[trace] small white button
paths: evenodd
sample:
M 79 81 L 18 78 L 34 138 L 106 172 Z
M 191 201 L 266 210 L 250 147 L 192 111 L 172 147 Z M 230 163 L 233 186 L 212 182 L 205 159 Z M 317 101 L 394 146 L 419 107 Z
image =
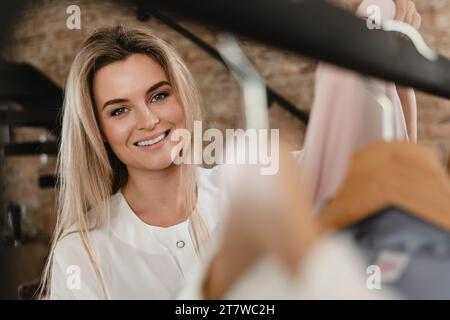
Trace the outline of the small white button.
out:
M 181 240 L 179 241 L 177 241 L 176 246 L 179 248 L 183 248 L 185 246 L 185 242 Z

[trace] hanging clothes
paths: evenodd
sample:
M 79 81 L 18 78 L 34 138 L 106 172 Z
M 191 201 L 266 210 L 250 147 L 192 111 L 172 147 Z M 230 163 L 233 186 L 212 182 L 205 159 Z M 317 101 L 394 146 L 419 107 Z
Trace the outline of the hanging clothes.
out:
M 350 71 L 326 64 L 320 63 L 316 71 L 315 84 L 315 98 L 305 139 L 302 163 L 305 182 L 310 185 L 314 202 L 320 206 L 336 193 L 346 173 L 353 152 L 364 145 L 382 139 L 382 111 L 379 105 L 375 102 L 366 89 L 360 75 Z M 396 140 L 409 141 L 405 118 L 395 84 L 373 79 L 369 83 L 383 91 L 393 104 L 396 123 Z M 368 13 L 367 9 L 371 4 L 380 7 L 381 21 L 393 19 L 395 15 L 395 7 L 392 1 L 368 0 L 362 2 L 358 10 L 358 16 L 367 17 Z
M 382 139 L 382 111 L 380 107 L 367 92 L 360 76 L 352 72 L 328 65 L 321 64 L 318 68 L 316 76 L 315 101 L 312 108 L 310 122 L 306 135 L 302 161 L 304 176 L 313 193 L 313 199 L 318 204 L 333 196 L 341 184 L 354 151 L 367 144 Z M 396 140 L 408 141 L 407 129 L 400 100 L 396 91 L 395 85 L 372 79 L 372 84 L 382 89 L 393 103 L 396 122 Z
M 447 274 L 450 269 L 450 232 L 418 218 L 407 211 L 393 206 L 381 210 L 371 217 L 352 226 L 341 233 L 351 237 L 365 260 L 365 266 L 375 265 L 379 267 L 381 279 L 381 287 L 387 287 L 398 292 L 407 299 L 450 299 L 450 279 Z
M 328 230 L 338 230 L 338 234 L 349 234 L 366 260 L 366 267 L 373 267 L 378 270 L 382 286 L 393 288 L 409 299 L 450 299 L 450 281 L 447 276 L 450 265 L 450 181 L 437 155 L 433 150 L 419 144 L 410 144 L 397 141 L 373 143 L 356 152 L 342 186 L 331 201 L 320 213 L 319 218 L 321 225 Z

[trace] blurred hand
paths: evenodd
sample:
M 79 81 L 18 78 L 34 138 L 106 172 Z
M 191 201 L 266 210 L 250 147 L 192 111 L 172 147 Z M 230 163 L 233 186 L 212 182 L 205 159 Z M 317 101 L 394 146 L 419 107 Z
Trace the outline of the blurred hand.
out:
M 394 19 L 409 24 L 418 30 L 421 25 L 421 16 L 418 12 L 415 5 L 414 1 L 410 0 L 391 0 L 394 2 L 396 9 L 396 14 Z M 347 9 L 351 11 L 356 12 L 358 8 L 362 2 L 362 0 L 345 0 L 344 2 Z M 373 4 L 376 4 L 376 0 L 372 0 Z
M 418 30 L 420 28 L 421 24 L 421 16 L 416 9 L 415 3 L 411 0 L 395 0 L 396 10 L 395 20 L 404 22 L 411 25 L 412 26 L 416 29 Z

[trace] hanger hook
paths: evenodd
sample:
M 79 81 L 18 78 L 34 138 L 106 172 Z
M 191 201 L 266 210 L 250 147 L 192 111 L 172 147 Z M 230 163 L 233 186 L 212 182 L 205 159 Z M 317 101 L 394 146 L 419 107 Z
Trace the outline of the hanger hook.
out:
M 223 34 L 218 36 L 218 50 L 222 58 L 227 66 L 231 71 L 240 84 L 243 96 L 245 119 L 247 128 L 264 129 L 269 129 L 269 124 L 267 106 L 267 95 L 265 83 L 256 70 L 249 61 L 240 47 L 236 38 L 230 34 Z
M 362 76 L 363 82 L 365 88 L 368 92 L 371 97 L 379 104 L 382 109 L 382 128 L 383 140 L 388 141 L 393 141 L 396 137 L 396 123 L 394 105 L 384 92 L 383 92 L 370 83 L 369 77 Z
M 415 28 L 408 24 L 400 21 L 388 20 L 382 22 L 382 29 L 389 32 L 393 31 L 395 32 L 399 32 L 407 36 L 411 40 L 414 45 L 416 49 L 422 56 L 431 61 L 438 61 L 439 55 L 430 48 L 426 43 L 422 36 Z

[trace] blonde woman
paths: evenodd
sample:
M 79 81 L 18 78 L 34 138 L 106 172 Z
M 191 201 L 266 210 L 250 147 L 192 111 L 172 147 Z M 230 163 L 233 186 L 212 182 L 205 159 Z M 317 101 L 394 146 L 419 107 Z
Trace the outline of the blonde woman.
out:
M 127 298 L 164 299 L 175 295 L 183 278 L 196 263 L 217 223 L 218 203 L 221 196 L 215 180 L 219 178 L 217 170 L 200 168 L 193 165 L 173 165 L 171 151 L 175 143 L 169 138 L 175 129 L 182 128 L 192 131 L 194 120 L 201 120 L 200 102 L 193 78 L 173 49 L 145 29 L 127 30 L 121 27 L 96 31 L 82 46 L 71 67 L 65 90 L 61 143 L 58 162 L 59 185 L 58 192 L 58 219 L 50 254 L 44 276 L 44 285 L 50 297 L 56 299 L 110 299 Z
M 72 65 L 66 85 L 61 141 L 58 163 L 58 219 L 49 257 L 44 274 L 43 293 L 54 299 L 162 299 L 175 297 L 179 292 L 185 279 L 198 265 L 199 259 L 218 236 L 218 229 L 226 203 L 225 192 L 220 186 L 221 176 L 224 172 L 220 167 L 206 169 L 193 165 L 175 165 L 172 161 L 171 152 L 175 144 L 170 138 L 176 128 L 184 128 L 192 132 L 194 120 L 202 120 L 198 93 L 189 71 L 171 47 L 145 29 L 127 30 L 121 27 L 99 30 L 83 44 Z M 236 270 L 235 265 L 240 263 L 234 252 L 245 252 L 241 242 L 228 254 L 220 254 L 208 272 L 206 292 L 216 292 L 232 281 L 225 281 L 221 270 Z M 189 146 L 181 152 L 194 152 Z

